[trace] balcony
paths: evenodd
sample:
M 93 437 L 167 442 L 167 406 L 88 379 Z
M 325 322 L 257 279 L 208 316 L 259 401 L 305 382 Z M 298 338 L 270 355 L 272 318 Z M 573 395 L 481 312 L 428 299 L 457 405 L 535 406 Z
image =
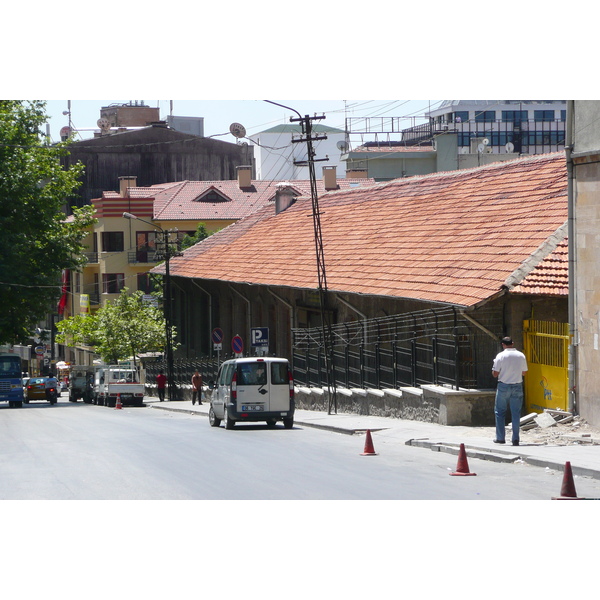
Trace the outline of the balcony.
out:
M 160 260 L 158 253 L 154 250 L 137 250 L 133 251 L 128 251 L 128 264 L 145 264 L 149 263 L 154 264 Z
M 90 264 L 97 264 L 98 262 L 98 252 L 85 252 L 84 255 L 89 265 Z

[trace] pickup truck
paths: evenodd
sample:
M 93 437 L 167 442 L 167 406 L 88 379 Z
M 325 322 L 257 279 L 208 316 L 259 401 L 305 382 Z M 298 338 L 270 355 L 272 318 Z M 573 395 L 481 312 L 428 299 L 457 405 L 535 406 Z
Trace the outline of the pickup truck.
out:
M 94 377 L 93 404 L 115 407 L 119 397 L 123 406 L 129 405 L 134 406 L 143 406 L 144 388 L 145 387 L 141 380 L 139 371 L 133 368 L 116 365 L 105 366 L 97 367 Z

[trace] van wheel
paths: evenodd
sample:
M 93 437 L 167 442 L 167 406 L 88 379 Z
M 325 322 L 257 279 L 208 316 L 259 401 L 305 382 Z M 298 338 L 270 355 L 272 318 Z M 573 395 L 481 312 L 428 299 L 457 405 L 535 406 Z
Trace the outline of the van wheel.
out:
M 268 419 L 266 422 L 268 427 L 272 428 L 273 427 L 275 426 L 277 422 L 276 419 Z
M 233 429 L 235 425 L 235 421 L 230 418 L 229 417 L 228 412 L 226 407 L 225 406 L 224 415 L 224 420 L 223 418 L 225 429 L 229 430 Z
M 214 412 L 214 410 L 212 406 L 210 406 L 209 411 L 209 422 L 211 427 L 217 427 L 221 424 L 221 419 L 217 418 Z
M 291 429 L 293 426 L 293 418 L 283 418 L 283 422 L 285 430 L 286 429 Z

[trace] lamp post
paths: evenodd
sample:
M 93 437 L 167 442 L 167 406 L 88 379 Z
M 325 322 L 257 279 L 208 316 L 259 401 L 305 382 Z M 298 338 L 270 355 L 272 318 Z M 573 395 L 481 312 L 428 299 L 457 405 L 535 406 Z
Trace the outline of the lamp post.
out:
M 178 253 L 172 253 L 169 242 L 169 234 L 172 230 L 167 231 L 155 224 L 127 212 L 124 212 L 122 216 L 127 219 L 132 219 L 139 220 L 152 226 L 159 230 L 161 234 L 164 247 L 165 271 L 165 275 L 163 289 L 163 310 L 165 321 L 166 349 L 167 371 L 167 386 L 169 393 L 169 400 L 179 400 L 179 393 L 174 380 L 174 365 L 173 352 L 172 329 L 172 320 L 171 283 L 169 263 L 172 256 L 178 255 Z

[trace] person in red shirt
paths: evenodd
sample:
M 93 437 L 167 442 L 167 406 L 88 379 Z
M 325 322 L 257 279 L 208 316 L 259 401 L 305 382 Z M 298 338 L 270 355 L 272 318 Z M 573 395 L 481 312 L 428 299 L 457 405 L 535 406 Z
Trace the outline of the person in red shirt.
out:
M 165 395 L 165 391 L 166 383 L 167 379 L 162 370 L 161 370 L 159 374 L 156 378 L 159 399 L 161 402 L 164 401 Z

